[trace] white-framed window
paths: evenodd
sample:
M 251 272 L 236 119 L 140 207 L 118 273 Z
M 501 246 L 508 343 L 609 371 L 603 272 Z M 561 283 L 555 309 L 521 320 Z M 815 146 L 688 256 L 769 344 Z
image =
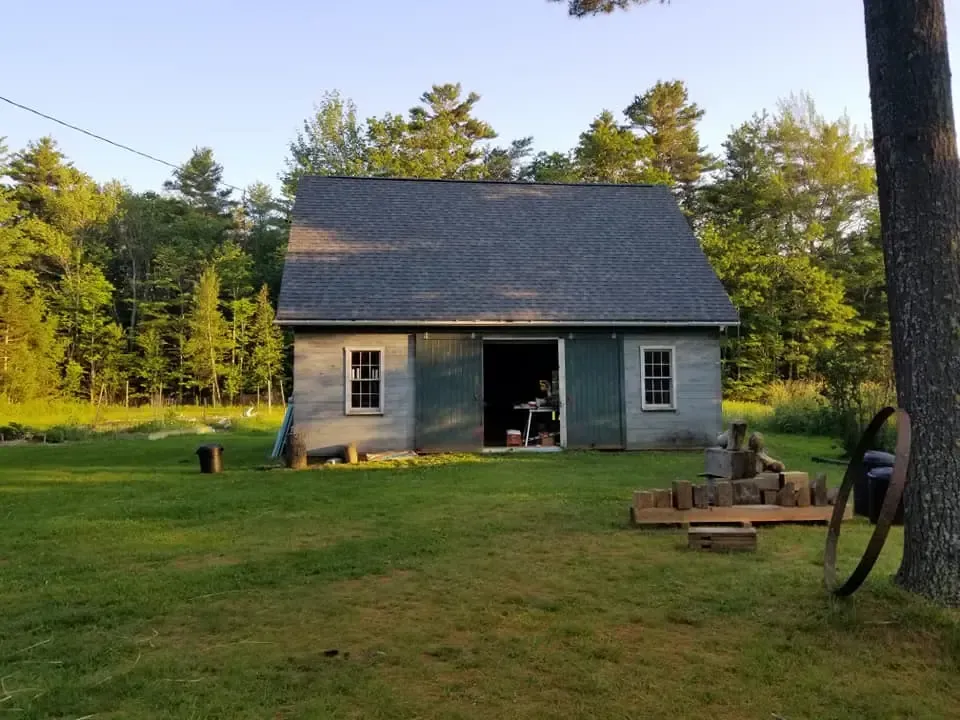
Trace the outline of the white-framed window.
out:
M 676 406 L 676 394 L 675 349 L 671 347 L 640 347 L 642 406 L 642 410 L 674 410 Z
M 382 414 L 384 406 L 383 399 L 383 365 L 384 353 L 382 348 L 345 348 L 345 410 L 346 414 Z

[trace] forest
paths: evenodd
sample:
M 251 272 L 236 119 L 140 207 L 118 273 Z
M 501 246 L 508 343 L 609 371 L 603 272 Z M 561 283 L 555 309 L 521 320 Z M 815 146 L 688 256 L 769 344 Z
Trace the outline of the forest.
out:
M 890 374 L 890 340 L 871 142 L 846 118 L 824 119 L 808 95 L 790 96 L 772 110 L 759 110 L 731 131 L 716 156 L 702 146 L 697 127 L 704 115 L 682 81 L 663 81 L 623 102 L 623 110 L 602 110 L 568 150 L 536 151 L 534 137 L 502 139 L 482 118 L 480 96 L 454 84 L 434 85 L 407 111 L 363 119 L 353 101 L 336 91 L 326 93 L 293 135 L 274 189 L 264 181 L 240 190 L 224 183 L 224 170 L 210 148 L 199 148 L 156 190 L 138 192 L 115 181 L 99 182 L 71 163 L 49 136 L 15 150 L 0 144 L 0 396 L 13 403 L 51 396 L 119 403 L 249 403 L 252 397 L 281 399 L 290 389 L 289 338 L 273 323 L 290 214 L 298 180 L 304 174 L 394 176 L 535 182 L 653 183 L 670 185 L 741 316 L 741 327 L 730 330 L 724 350 L 724 380 L 728 397 L 757 401 L 778 380 L 817 380 L 834 404 L 845 404 L 866 382 L 886 383 Z

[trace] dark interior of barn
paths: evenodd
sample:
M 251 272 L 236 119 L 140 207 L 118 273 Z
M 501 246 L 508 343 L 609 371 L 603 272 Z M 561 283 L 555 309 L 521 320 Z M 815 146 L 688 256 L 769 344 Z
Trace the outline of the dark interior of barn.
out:
M 529 410 L 515 408 L 519 405 L 540 402 L 542 408 L 532 415 L 529 446 L 559 445 L 560 420 L 557 408 L 559 359 L 556 340 L 539 342 L 487 341 L 484 345 L 483 363 L 484 443 L 485 447 L 503 447 L 508 445 L 508 430 L 526 431 Z M 541 437 L 541 433 L 548 433 L 550 437 Z

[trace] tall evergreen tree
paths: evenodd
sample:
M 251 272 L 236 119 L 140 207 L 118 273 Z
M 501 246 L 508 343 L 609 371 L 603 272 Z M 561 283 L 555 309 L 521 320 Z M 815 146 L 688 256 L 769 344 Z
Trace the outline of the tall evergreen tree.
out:
M 221 401 L 221 379 L 225 369 L 225 360 L 230 347 L 229 328 L 221 313 L 219 304 L 220 282 L 215 269 L 211 267 L 203 271 L 197 284 L 193 299 L 193 304 L 187 319 L 187 327 L 188 333 L 184 351 L 189 370 L 198 387 L 209 389 L 212 403 L 217 406 Z
M 233 190 L 223 184 L 223 167 L 215 161 L 212 149 L 207 147 L 194 148 L 189 160 L 173 171 L 173 177 L 164 183 L 164 188 L 184 199 L 190 206 L 213 216 L 223 216 L 228 214 L 235 203 L 231 199 Z
M 484 176 L 484 148 L 480 143 L 497 137 L 491 126 L 474 116 L 474 110 L 481 97 L 474 92 L 462 97 L 462 85 L 452 84 L 435 85 L 421 96 L 421 104 L 410 109 L 408 121 L 397 115 L 386 114 L 382 119 L 371 118 L 368 122 L 369 158 L 371 171 L 375 174 L 399 177 L 476 179 Z
M 272 408 L 273 382 L 280 375 L 283 365 L 283 339 L 281 331 L 274 323 L 275 317 L 267 286 L 263 284 L 256 299 L 256 307 L 250 332 L 252 373 L 259 392 L 259 387 L 265 387 L 267 391 L 268 407 Z
M 651 167 L 670 178 L 671 184 L 678 188 L 682 199 L 686 201 L 704 173 L 712 167 L 714 160 L 701 145 L 697 125 L 706 112 L 690 101 L 685 83 L 676 80 L 668 82 L 658 82 L 642 95 L 637 96 L 624 112 L 629 119 L 633 128 L 652 141 Z
M 584 181 L 596 183 L 661 183 L 669 181 L 668 175 L 652 167 L 652 141 L 648 138 L 638 138 L 627 126 L 618 124 L 612 112 L 604 111 L 591 124 L 590 128 L 580 136 L 580 141 L 574 152 L 579 171 Z

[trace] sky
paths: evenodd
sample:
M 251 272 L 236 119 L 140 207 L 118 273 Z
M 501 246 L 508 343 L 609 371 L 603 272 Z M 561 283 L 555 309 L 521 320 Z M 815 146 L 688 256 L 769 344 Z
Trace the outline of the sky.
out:
M 36 0 L 11 4 L 4 9 L 4 73 L 0 74 L 0 95 L 172 162 L 184 162 L 194 147 L 210 146 L 225 169 L 224 181 L 242 187 L 259 180 L 276 186 L 289 141 L 325 90 L 337 90 L 357 103 L 361 117 L 407 111 L 433 83 L 457 82 L 482 96 L 476 115 L 493 125 L 503 143 L 532 134 L 537 150 L 567 150 L 603 108 L 617 113 L 658 80 L 683 79 L 693 100 L 707 111 L 700 130 L 703 142 L 716 153 L 730 129 L 795 92 L 809 92 L 828 119 L 845 114 L 865 131 L 871 126 L 861 0 L 680 0 L 582 20 L 567 17 L 564 5 L 537 0 L 176 0 L 145 3 L 122 0 Z M 170 173 L 166 168 L 0 102 L 0 135 L 12 151 L 48 133 L 75 164 L 101 182 L 117 178 L 137 190 L 158 189 Z M 960 22 L 960 0 L 945 0 L 951 30 Z M 960 62 L 951 44 L 952 68 Z

